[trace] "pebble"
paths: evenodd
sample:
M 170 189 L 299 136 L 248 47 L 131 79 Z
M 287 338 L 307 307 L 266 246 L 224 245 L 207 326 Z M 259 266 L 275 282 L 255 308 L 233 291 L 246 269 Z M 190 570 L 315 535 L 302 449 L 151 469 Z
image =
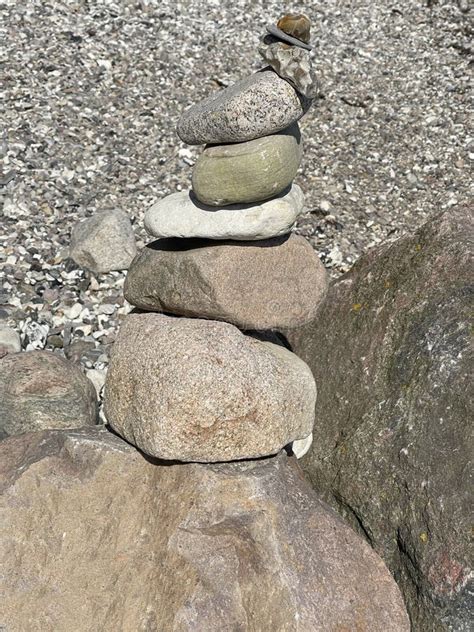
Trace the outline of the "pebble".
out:
M 134 232 L 128 217 L 122 210 L 113 209 L 97 213 L 81 222 L 74 227 L 71 234 L 70 257 L 79 265 L 94 272 L 109 272 L 113 270 L 122 270 L 127 269 L 136 253 L 136 246 Z
M 220 240 L 230 239 L 237 240 L 257 240 L 270 238 L 288 233 L 303 210 L 304 197 L 299 185 L 293 184 L 290 189 L 263 203 L 248 205 L 231 205 L 224 207 L 213 207 L 204 205 L 197 200 L 192 192 L 179 192 L 166 197 L 152 206 L 145 215 L 145 228 L 149 235 L 160 238 L 174 237 L 187 238 L 206 238 Z
M 302 143 L 299 127 L 297 123 L 276 134 L 236 144 L 218 145 L 207 146 L 199 157 L 194 167 L 192 178 L 193 191 L 200 202 L 212 206 L 220 206 L 243 203 L 253 203 L 276 196 L 292 183 L 300 164 L 302 155 Z
M 74 320 L 79 317 L 83 309 L 83 306 L 79 303 L 75 303 L 70 309 L 65 311 L 65 316 L 70 320 Z
M 278 20 L 277 27 L 285 33 L 307 44 L 309 43 L 310 39 L 311 22 L 307 16 L 303 14 L 290 14 L 285 15 Z
M 116 309 L 115 305 L 104 303 L 99 306 L 98 311 L 99 314 L 105 314 L 109 315 L 113 314 Z
M 212 95 L 185 111 L 178 123 L 177 133 L 183 142 L 190 144 L 207 144 L 238 143 L 273 134 L 286 128 L 300 119 L 309 107 L 310 101 L 301 98 L 289 84 L 283 80 L 272 70 L 263 70 L 248 77 L 227 88 Z

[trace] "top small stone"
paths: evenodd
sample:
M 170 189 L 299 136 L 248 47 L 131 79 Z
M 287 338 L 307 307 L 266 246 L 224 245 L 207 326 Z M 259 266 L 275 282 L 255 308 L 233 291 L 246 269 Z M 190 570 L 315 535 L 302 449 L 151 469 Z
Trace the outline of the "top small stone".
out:
M 311 23 L 308 17 L 302 14 L 287 14 L 278 20 L 277 25 L 271 24 L 266 26 L 267 32 L 277 40 L 282 41 L 288 44 L 306 49 L 311 51 L 312 47 L 309 43 Z
M 310 31 L 311 23 L 308 17 L 302 14 L 287 14 L 278 20 L 277 27 L 285 33 L 309 45 L 310 37 Z

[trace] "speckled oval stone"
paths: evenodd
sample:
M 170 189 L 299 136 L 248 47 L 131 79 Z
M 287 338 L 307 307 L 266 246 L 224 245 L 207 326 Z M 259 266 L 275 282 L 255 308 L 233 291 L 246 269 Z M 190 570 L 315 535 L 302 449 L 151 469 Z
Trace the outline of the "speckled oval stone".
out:
M 290 185 L 296 174 L 302 157 L 301 136 L 297 122 L 290 127 L 278 133 L 242 143 L 207 146 L 198 159 L 194 167 L 192 178 L 193 191 L 200 202 L 212 206 L 221 206 L 242 203 L 252 203 L 267 199 L 277 195 Z
M 236 143 L 250 140 L 278 132 L 300 119 L 310 106 L 311 100 L 299 95 L 288 82 L 279 77 L 273 70 L 267 69 L 254 74 L 212 95 L 185 111 L 178 123 L 177 132 L 182 141 L 191 145 L 202 144 Z
M 317 386 L 307 365 L 286 348 L 245 335 L 231 324 L 208 320 L 180 318 L 153 313 L 127 315 L 121 326 L 113 351 L 105 389 L 105 412 L 108 422 L 117 433 L 149 455 L 170 460 L 212 462 L 256 458 L 276 453 L 289 442 L 307 436 L 313 427 Z

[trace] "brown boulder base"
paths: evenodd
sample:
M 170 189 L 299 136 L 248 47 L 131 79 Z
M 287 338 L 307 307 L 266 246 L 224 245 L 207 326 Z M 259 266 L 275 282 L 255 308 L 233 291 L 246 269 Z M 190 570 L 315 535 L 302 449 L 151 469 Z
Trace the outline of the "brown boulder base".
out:
M 293 440 L 306 437 L 313 428 L 316 386 L 309 368 L 295 354 L 283 347 L 246 336 L 231 324 L 207 320 L 178 318 L 152 313 L 127 315 L 115 343 L 106 382 L 104 410 L 109 423 L 121 436 L 148 454 L 159 458 L 186 461 L 214 462 L 259 457 L 276 453 Z
M 135 258 L 128 272 L 124 289 L 125 298 L 132 304 L 142 309 L 230 322 L 243 329 L 274 329 L 302 325 L 313 318 L 327 291 L 327 274 L 316 253 L 303 237 L 293 235 L 258 241 L 239 242 L 192 239 L 162 239 L 147 245 Z
M 96 392 L 92 383 L 77 366 L 57 354 L 46 351 L 29 351 L 7 355 L 0 360 L 0 435 L 10 435 L 39 430 L 63 428 L 73 428 L 98 423 L 98 405 Z
M 2 626 L 10 632 L 106 632 L 146 630 L 150 632 L 341 632 L 408 632 L 409 626 L 399 590 L 379 557 L 328 507 L 315 496 L 294 459 L 283 454 L 271 459 L 218 465 L 185 464 L 166 466 L 151 461 L 107 431 L 99 428 L 70 431 L 52 431 L 11 438 L 0 444 L 0 466 L 3 484 L 3 571 Z
M 358 527 L 388 564 L 404 593 L 415 631 L 430 632 L 446 631 L 467 632 L 472 629 L 473 614 L 469 590 L 472 489 L 468 474 L 471 451 L 472 401 L 472 360 L 470 320 L 472 313 L 472 259 L 473 211 L 463 206 L 440 214 L 413 234 L 363 256 L 349 273 L 331 285 L 327 300 L 313 323 L 288 336 L 295 352 L 311 366 L 319 388 L 313 444 L 302 462 L 318 491 Z

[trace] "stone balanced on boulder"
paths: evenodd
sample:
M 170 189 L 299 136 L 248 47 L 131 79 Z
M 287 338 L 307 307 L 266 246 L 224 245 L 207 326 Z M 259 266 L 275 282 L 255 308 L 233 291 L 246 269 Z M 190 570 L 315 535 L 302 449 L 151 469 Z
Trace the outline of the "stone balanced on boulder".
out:
M 280 450 L 298 440 L 308 446 L 313 427 L 316 384 L 309 368 L 270 331 L 300 326 L 312 320 L 327 291 L 327 277 L 319 258 L 304 239 L 290 232 L 303 207 L 303 193 L 293 181 L 302 157 L 302 144 L 298 121 L 310 106 L 315 89 L 309 61 L 309 20 L 304 16 L 286 16 L 269 28 L 260 52 L 271 65 L 186 110 L 178 124 L 178 136 L 188 144 L 206 144 L 193 169 L 191 191 L 173 194 L 155 204 L 146 214 L 145 228 L 157 240 L 147 245 L 135 258 L 127 275 L 124 294 L 138 310 L 126 318 L 116 341 L 105 388 L 105 412 L 109 425 L 131 444 L 151 457 L 175 462 L 193 478 L 208 475 L 189 462 L 206 463 L 216 480 L 222 480 L 222 489 L 242 484 L 240 460 L 262 481 L 255 489 L 262 503 L 262 520 L 266 523 L 264 497 L 273 492 L 264 465 L 285 469 L 290 457 Z M 210 621 L 221 629 L 264 630 L 408 630 L 407 617 L 397 588 L 383 565 L 362 541 L 358 542 L 365 566 L 359 568 L 354 556 L 354 535 L 331 513 L 324 552 L 310 545 L 312 522 L 318 523 L 318 501 L 306 485 L 294 492 L 300 494 L 297 511 L 305 512 L 306 559 L 296 562 L 287 540 L 278 542 L 289 601 L 283 609 L 262 616 L 261 601 L 253 616 L 243 603 L 241 615 L 230 611 L 226 628 L 216 614 L 226 607 L 221 602 L 222 585 L 244 586 L 250 604 L 255 604 L 262 580 L 268 581 L 267 560 L 248 559 L 253 579 L 221 573 L 213 545 L 200 539 L 199 552 L 183 552 L 192 567 L 198 557 L 206 576 L 201 579 L 202 604 L 194 593 L 174 620 L 178 629 L 211 630 Z M 219 503 L 202 509 L 210 512 L 206 533 L 227 533 L 241 559 L 240 546 L 253 539 L 254 509 L 246 498 L 227 507 L 225 493 Z M 360 579 L 360 586 L 344 586 L 345 576 Z M 248 525 L 249 533 L 242 541 L 241 525 Z M 177 487 L 173 507 L 181 503 Z M 329 530 L 342 534 L 336 543 Z M 298 585 L 299 598 L 289 596 Z M 333 569 L 327 574 L 320 572 L 321 566 Z M 281 486 L 282 496 L 292 491 Z M 292 622 L 285 619 L 290 608 Z M 340 561 L 331 565 L 331 556 Z
M 134 260 L 127 275 L 124 291 L 127 301 L 146 313 L 134 313 L 127 318 L 117 339 L 106 385 L 105 410 L 110 425 L 122 436 L 152 457 L 182 461 L 215 462 L 264 457 L 275 454 L 296 440 L 308 445 L 314 422 L 315 383 L 309 368 L 274 336 L 272 341 L 259 339 L 258 332 L 300 326 L 312 320 L 327 291 L 327 275 L 316 253 L 305 239 L 290 232 L 304 205 L 303 192 L 293 181 L 302 157 L 302 142 L 298 122 L 311 104 L 311 98 L 302 94 L 270 66 L 189 108 L 179 120 L 178 135 L 189 144 L 206 144 L 192 171 L 192 190 L 171 195 L 159 201 L 146 213 L 145 228 L 157 240 L 147 245 Z M 282 45 L 282 55 L 292 56 L 299 45 L 277 40 L 281 27 L 285 28 L 291 41 L 297 36 L 309 41 L 309 21 L 303 16 L 286 16 L 264 39 L 264 46 Z

